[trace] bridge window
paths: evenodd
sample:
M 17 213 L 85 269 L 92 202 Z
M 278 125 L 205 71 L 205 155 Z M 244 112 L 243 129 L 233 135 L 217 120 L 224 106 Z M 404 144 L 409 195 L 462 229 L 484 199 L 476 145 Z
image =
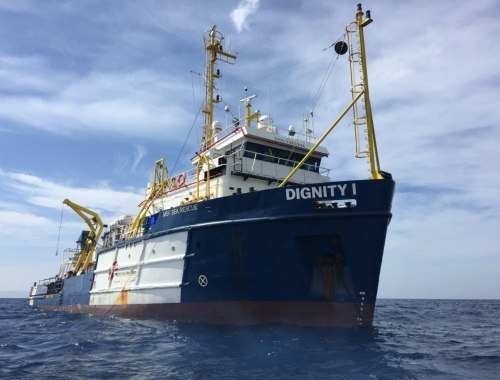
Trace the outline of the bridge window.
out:
M 303 159 L 305 155 L 301 153 L 295 152 L 292 150 L 288 150 L 271 147 L 251 142 L 246 142 L 244 148 L 245 150 L 243 156 L 250 158 L 255 158 L 262 161 L 275 163 L 292 167 L 294 167 Z M 317 172 L 319 172 L 320 163 L 321 159 L 316 157 L 310 156 L 303 165 L 301 169 Z

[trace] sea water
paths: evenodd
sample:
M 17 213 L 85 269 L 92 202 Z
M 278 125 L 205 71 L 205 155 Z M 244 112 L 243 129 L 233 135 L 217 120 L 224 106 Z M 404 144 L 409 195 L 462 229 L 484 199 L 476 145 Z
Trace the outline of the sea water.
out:
M 41 311 L 27 307 L 24 299 L 0 299 L 0 379 L 270 379 L 500 379 L 500 300 L 378 300 L 373 327 L 345 329 L 331 328 L 312 328 L 284 325 L 267 325 L 248 327 L 222 326 L 148 320 L 134 320 L 100 316 Z

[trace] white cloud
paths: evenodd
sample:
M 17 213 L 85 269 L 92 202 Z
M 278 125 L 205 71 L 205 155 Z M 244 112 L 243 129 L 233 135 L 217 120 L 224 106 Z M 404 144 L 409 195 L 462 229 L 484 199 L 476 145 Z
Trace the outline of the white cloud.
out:
M 248 17 L 255 13 L 259 6 L 259 0 L 242 0 L 238 5 L 236 9 L 231 12 L 230 16 L 236 28 L 239 34 L 243 29 L 248 28 L 247 21 Z
M 20 92 L 31 91 L 29 92 L 47 93 L 55 91 L 71 79 L 71 75 L 66 74 L 62 71 L 54 72 L 51 71 L 46 60 L 39 56 L 19 56 L 5 55 L 0 57 L 0 78 L 2 90 Z
M 0 194 L 13 200 L 9 202 L 4 201 L 0 202 L 0 256 L 5 262 L 5 266 L 18 266 L 24 261 L 43 260 L 45 273 L 38 272 L 37 276 L 43 276 L 58 269 L 64 248 L 75 248 L 75 242 L 81 231 L 89 229 L 84 221 L 75 213 L 66 206 L 62 206 L 62 200 L 67 198 L 74 202 L 97 212 L 105 224 L 115 220 L 119 215 L 128 214 L 133 214 L 138 210 L 137 205 L 144 198 L 140 191 L 125 189 L 114 189 L 103 183 L 97 183 L 84 188 L 42 178 L 31 174 L 11 172 L 0 169 Z M 31 278 L 24 272 L 18 276 L 25 282 L 26 286 L 37 277 Z M 1 285 L 8 290 L 10 286 L 7 280 L 7 285 Z M 58 249 L 59 256 L 54 255 Z M 37 269 L 41 268 L 34 262 Z
M 142 192 L 133 190 L 127 191 L 114 189 L 105 184 L 101 183 L 93 187 L 76 187 L 48 180 L 29 174 L 4 171 L 2 175 L 3 179 L 2 187 L 12 190 L 15 190 L 18 198 L 34 206 L 46 207 L 54 209 L 60 209 L 62 200 L 67 198 L 76 203 L 108 216 L 114 217 L 118 215 L 132 213 L 136 210 L 137 204 L 141 202 L 143 198 Z
M 3 85 L 9 90 L 0 96 L 0 117 L 27 126 L 59 134 L 68 134 L 79 131 L 99 133 L 105 132 L 126 134 L 134 136 L 156 138 L 167 128 L 173 132 L 185 124 L 191 123 L 194 117 L 190 112 L 183 109 L 177 104 L 190 103 L 191 89 L 189 83 L 182 82 L 180 78 L 149 70 L 138 70 L 130 72 L 116 72 L 112 73 L 94 72 L 81 76 L 48 69 L 45 61 L 40 58 L 25 59 L 13 57 L 2 57 L 3 61 L 7 63 L 0 72 L 0 79 L 4 78 Z M 181 136 L 172 132 L 174 138 Z M 176 101 L 168 101 L 170 97 Z
M 75 248 L 75 242 L 81 231 L 89 229 L 84 221 L 70 209 L 62 206 L 62 200 L 67 198 L 98 213 L 101 217 L 104 223 L 109 223 L 120 215 L 133 214 L 138 210 L 137 205 L 144 197 L 140 190 L 111 188 L 106 183 L 98 182 L 83 188 L 29 174 L 9 171 L 0 168 L 0 193 L 2 197 L 0 204 L 0 256 L 5 261 L 2 270 L 8 267 L 21 268 L 26 261 L 34 263 L 27 271 L 18 271 L 15 281 L 10 281 L 7 273 L 2 274 L 2 288 L 15 290 L 26 287 L 36 279 L 56 271 L 59 267 L 63 252 L 67 248 Z M 58 250 L 59 256 L 55 255 Z
M 141 145 L 136 145 L 135 148 L 136 149 L 134 153 L 134 161 L 132 165 L 131 169 L 132 173 L 137 167 L 137 166 L 142 159 L 147 153 L 147 152 L 146 148 Z
M 19 232 L 17 227 L 21 227 L 25 229 L 25 231 L 39 231 L 41 228 L 45 230 L 54 226 L 53 222 L 49 219 L 28 213 L 13 211 L 8 211 L 0 210 L 0 225 L 2 226 L 1 231 L 1 235 L 13 235 Z M 30 238 L 32 238 L 32 234 L 30 232 Z

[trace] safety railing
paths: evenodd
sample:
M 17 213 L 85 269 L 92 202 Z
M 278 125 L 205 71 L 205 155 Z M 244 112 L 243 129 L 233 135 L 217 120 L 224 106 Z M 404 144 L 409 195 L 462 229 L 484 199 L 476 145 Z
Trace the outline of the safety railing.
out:
M 230 155 L 234 171 L 244 173 L 268 177 L 279 180 L 284 178 L 289 174 L 291 170 L 299 164 L 299 161 L 295 161 L 290 159 L 268 155 L 261 153 L 248 150 L 241 148 Z M 295 174 L 293 178 L 293 182 L 305 183 L 309 183 L 308 178 L 317 182 L 319 176 L 329 177 L 330 169 L 310 164 L 302 164 L 302 171 Z
M 280 136 L 285 136 L 290 139 L 296 141 L 301 141 L 311 143 L 315 143 L 315 138 L 310 134 L 304 134 L 299 132 L 291 131 L 287 130 L 289 129 L 273 126 L 268 127 L 259 129 L 257 130 L 269 132 L 268 133 Z M 239 128 L 244 125 L 245 118 L 235 121 L 230 125 L 218 133 L 214 133 L 213 137 L 215 142 L 220 140 L 233 133 Z M 205 151 L 204 143 L 200 143 L 200 151 Z M 250 129 L 256 129 L 255 126 Z

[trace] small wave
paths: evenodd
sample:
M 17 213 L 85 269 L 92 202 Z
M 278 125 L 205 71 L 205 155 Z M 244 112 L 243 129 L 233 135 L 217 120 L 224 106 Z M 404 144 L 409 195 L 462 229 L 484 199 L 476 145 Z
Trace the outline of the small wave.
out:
M 26 349 L 23 347 L 19 346 L 15 344 L 0 344 L 0 350 L 4 350 L 8 352 L 9 351 L 20 351 Z
M 464 357 L 456 358 L 454 359 L 456 360 L 465 362 L 469 362 L 477 364 L 484 363 L 489 363 L 493 364 L 500 363 L 500 356 L 498 355 L 473 355 Z
M 399 357 L 409 359 L 425 359 L 429 356 L 428 355 L 418 352 L 414 352 L 412 353 L 401 353 L 400 352 Z

